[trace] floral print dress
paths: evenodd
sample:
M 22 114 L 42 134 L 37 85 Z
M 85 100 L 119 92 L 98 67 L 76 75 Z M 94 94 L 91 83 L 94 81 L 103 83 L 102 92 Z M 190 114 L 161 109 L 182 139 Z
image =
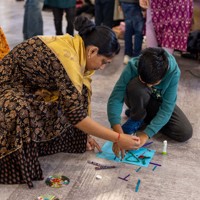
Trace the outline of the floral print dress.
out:
M 52 154 L 60 152 L 77 153 L 82 153 L 86 151 L 87 135 L 73 126 L 87 116 L 88 100 L 88 90 L 84 85 L 82 94 L 75 88 L 61 63 L 50 49 L 37 37 L 34 37 L 18 45 L 6 56 L 0 62 L 0 154 L 0 184 L 14 184 L 27 183 L 29 187 L 33 187 L 32 180 L 43 180 L 42 171 L 38 157 Z

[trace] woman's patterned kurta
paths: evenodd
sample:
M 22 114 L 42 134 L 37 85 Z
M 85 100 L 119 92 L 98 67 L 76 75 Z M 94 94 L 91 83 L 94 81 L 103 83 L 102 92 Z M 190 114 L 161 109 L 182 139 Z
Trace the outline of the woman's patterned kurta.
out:
M 11 184 L 27 183 L 29 187 L 33 187 L 32 180 L 42 180 L 42 170 L 39 162 L 38 157 L 60 152 L 77 153 L 82 153 L 86 151 L 87 135 L 73 126 L 87 116 L 88 100 L 88 91 L 84 85 L 82 94 L 79 93 L 72 83 L 62 65 L 53 52 L 38 38 L 34 37 L 16 46 L 0 63 L 0 183 Z M 50 101 L 54 91 L 59 94 L 57 100 Z

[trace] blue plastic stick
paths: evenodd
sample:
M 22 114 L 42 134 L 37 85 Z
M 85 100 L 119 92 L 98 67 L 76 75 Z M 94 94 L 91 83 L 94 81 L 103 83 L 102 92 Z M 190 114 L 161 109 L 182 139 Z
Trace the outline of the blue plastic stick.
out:
M 136 192 L 138 192 L 141 180 L 140 182 L 140 180 L 139 178 L 136 186 L 135 191 Z
M 140 172 L 138 171 L 142 168 L 140 166 L 137 170 L 136 168 L 136 172 Z
M 151 170 L 154 171 L 157 167 L 158 166 L 153 166 L 155 167 Z

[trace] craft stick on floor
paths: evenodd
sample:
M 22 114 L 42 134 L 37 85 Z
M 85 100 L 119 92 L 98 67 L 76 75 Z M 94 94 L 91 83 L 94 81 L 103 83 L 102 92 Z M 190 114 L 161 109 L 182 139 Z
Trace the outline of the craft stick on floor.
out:
M 149 142 L 145 144 L 141 147 L 144 147 L 148 146 L 154 142 Z
M 135 191 L 136 192 L 138 192 L 141 180 L 140 182 L 140 180 L 139 178 L 136 186 Z
M 127 178 L 131 175 L 129 174 L 123 178 L 121 177 L 117 177 L 120 179 L 125 180 L 123 181 L 128 181 Z

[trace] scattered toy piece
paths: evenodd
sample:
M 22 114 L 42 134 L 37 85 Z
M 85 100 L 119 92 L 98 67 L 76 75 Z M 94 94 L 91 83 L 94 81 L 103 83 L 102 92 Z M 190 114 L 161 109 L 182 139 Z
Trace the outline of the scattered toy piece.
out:
M 47 195 L 49 194 L 45 195 L 42 195 L 37 198 L 37 200 L 60 200 L 58 198 L 53 195 Z
M 51 187 L 58 188 L 62 187 L 64 185 L 68 185 L 70 183 L 70 179 L 69 178 L 65 176 L 53 175 L 54 176 L 49 176 L 45 181 L 46 184 Z
M 136 186 L 135 191 L 136 192 L 138 192 L 141 180 L 140 182 L 140 180 L 139 178 Z
M 98 175 L 96 175 L 96 179 L 98 180 L 102 179 L 102 176 Z

